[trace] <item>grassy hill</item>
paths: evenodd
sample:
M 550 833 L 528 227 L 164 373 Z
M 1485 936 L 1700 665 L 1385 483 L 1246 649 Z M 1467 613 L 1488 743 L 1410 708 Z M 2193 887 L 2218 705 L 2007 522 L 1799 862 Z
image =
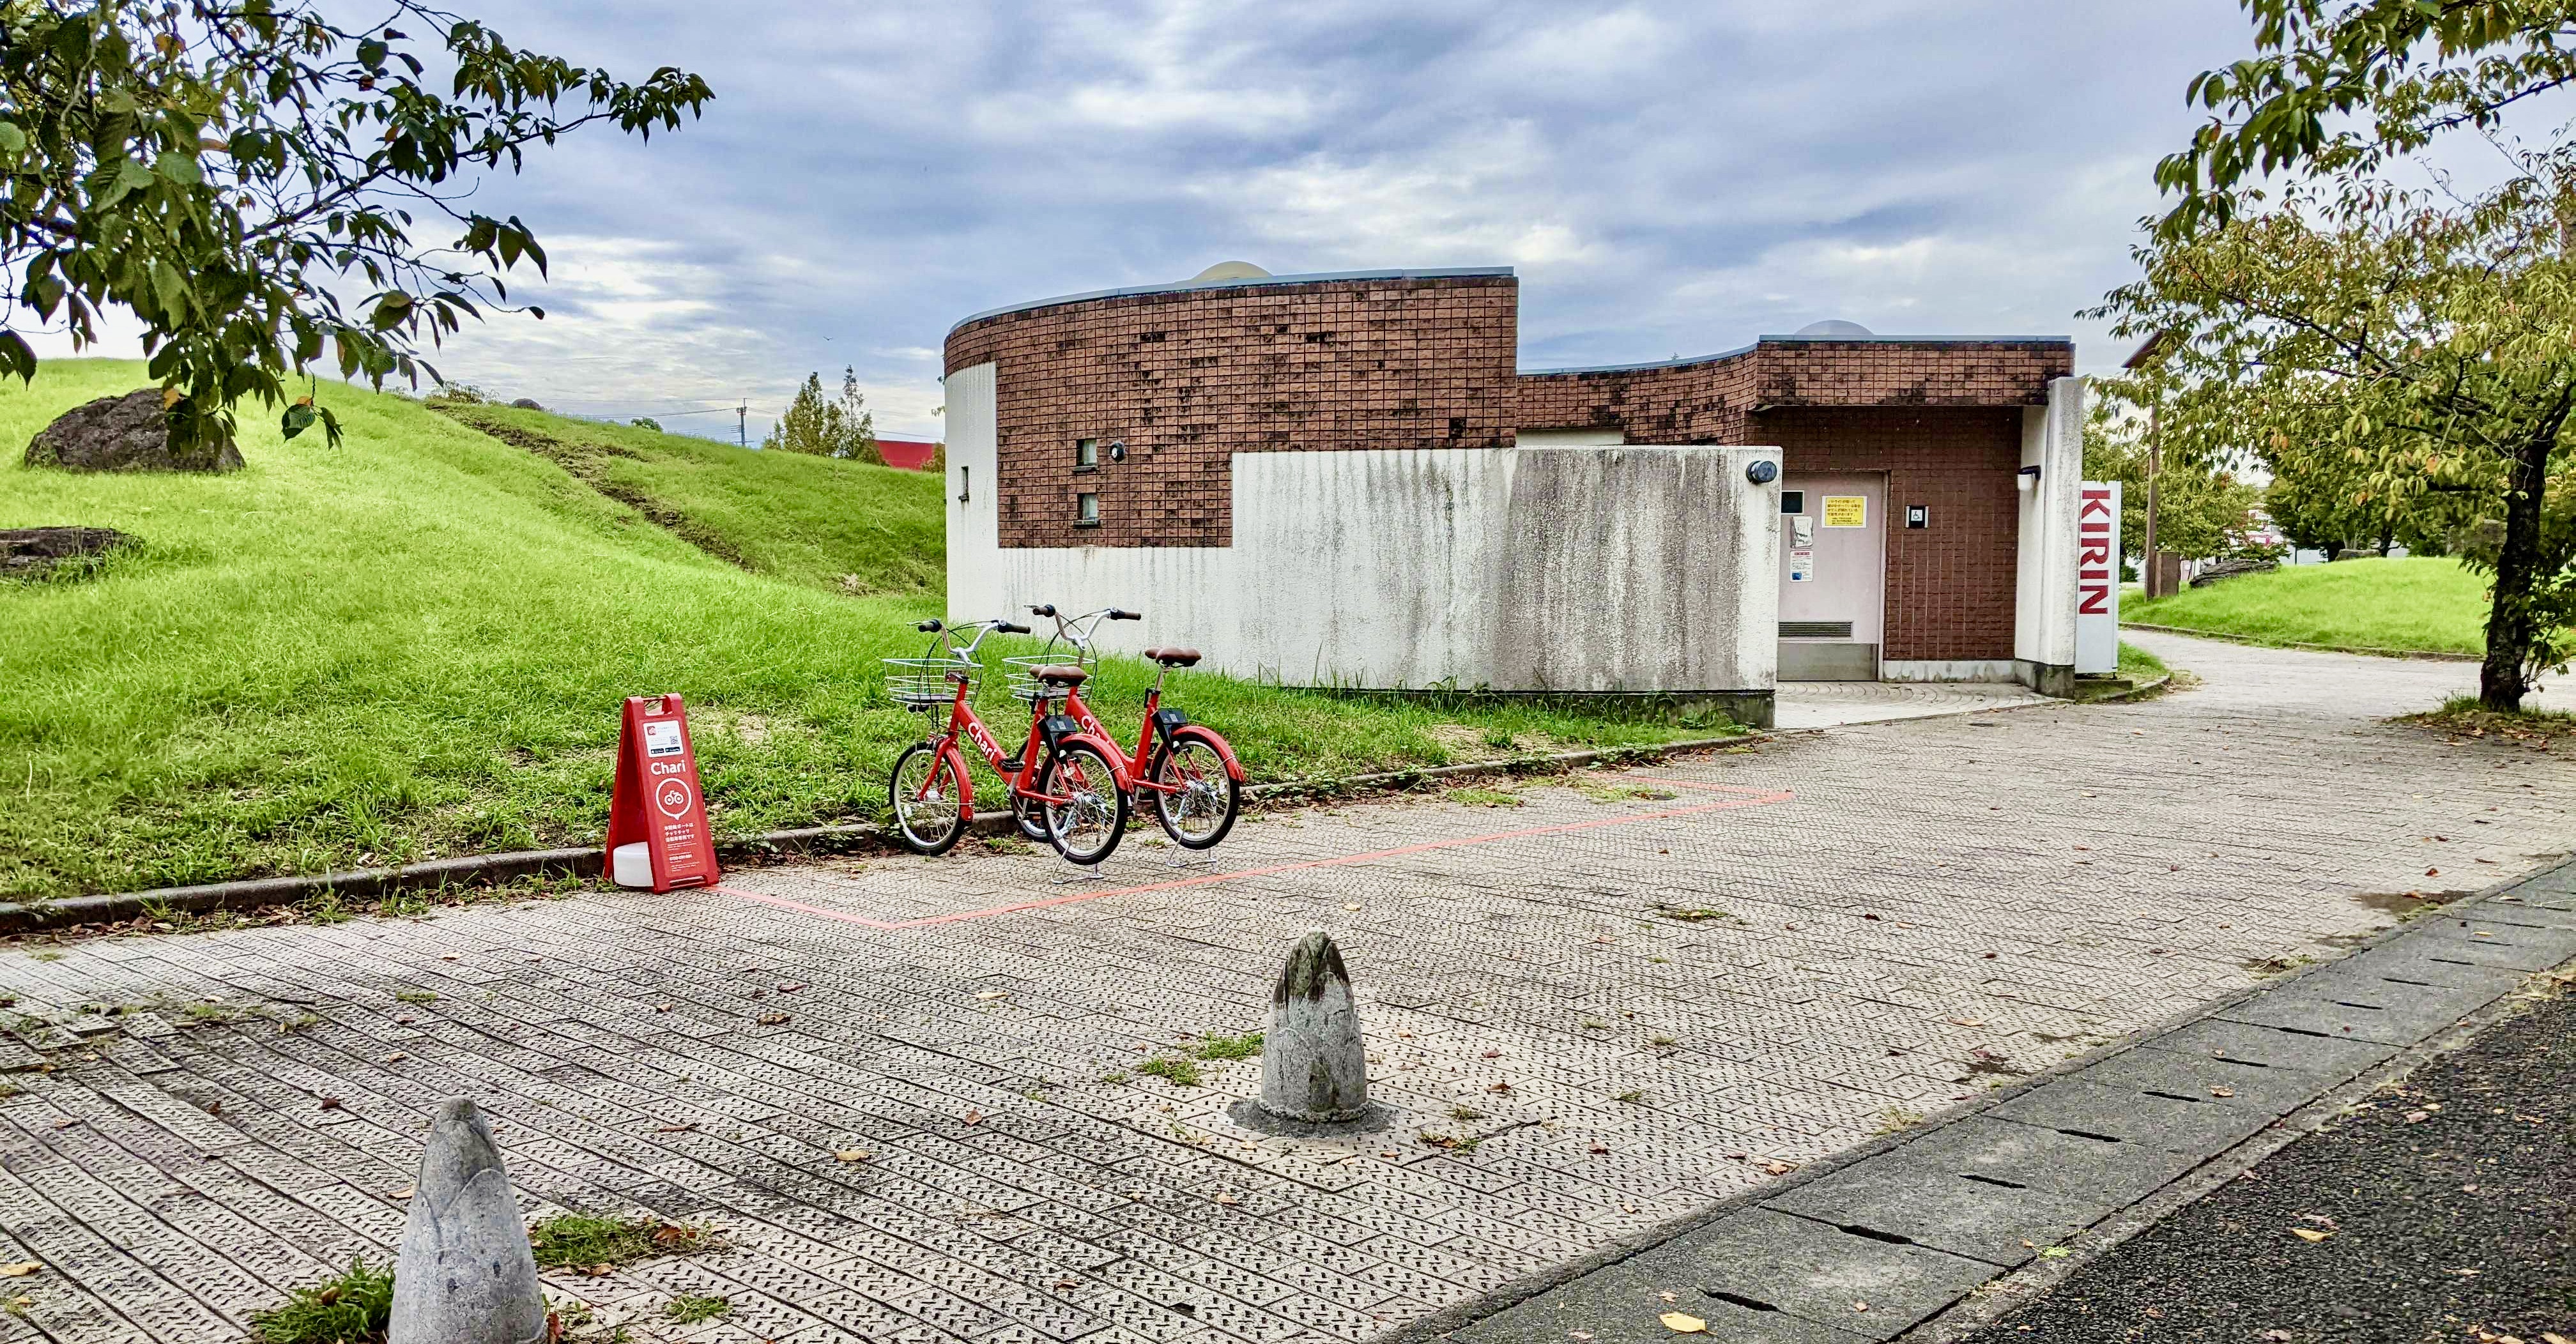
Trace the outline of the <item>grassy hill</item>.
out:
M 603 492 L 655 516 L 692 543 L 755 572 L 827 590 L 861 594 L 939 595 L 944 579 L 943 520 L 939 475 L 788 453 L 765 453 L 699 438 L 576 420 L 505 406 L 477 405 L 442 408 L 451 416 L 549 458 Z
M 2123 620 L 2198 630 L 2270 643 L 2306 643 L 2358 649 L 2483 653 L 2488 602 L 2486 581 L 2450 558 L 2351 559 L 2330 564 L 2291 566 L 2228 580 L 2151 601 L 2123 599 Z
M 879 468 L 763 455 L 526 412 L 495 413 L 492 424 L 631 450 L 605 467 L 696 541 L 527 448 L 513 446 L 406 399 L 326 385 L 319 392 L 349 431 L 337 449 L 316 433 L 283 443 L 270 413 L 246 413 L 246 470 L 224 476 L 80 475 L 19 465 L 26 439 L 67 407 L 143 384 L 138 364 L 82 361 L 49 364 L 32 387 L 0 381 L 0 526 L 79 524 L 120 528 L 143 540 L 94 579 L 0 585 L 0 898 L 118 890 L 594 840 L 604 824 L 621 697 L 674 690 L 688 697 L 717 828 L 733 834 L 876 815 L 884 771 L 921 722 L 883 699 L 877 658 L 920 651 L 910 623 L 939 609 L 938 480 Z M 1639 741 L 1681 732 L 1506 709 L 1478 716 L 1364 702 L 1189 675 L 1176 702 L 1229 734 L 1258 778 L 1314 777 L 1453 759 L 1482 741 Z M 1132 663 L 1106 668 L 1104 701 L 1128 714 L 1145 673 Z

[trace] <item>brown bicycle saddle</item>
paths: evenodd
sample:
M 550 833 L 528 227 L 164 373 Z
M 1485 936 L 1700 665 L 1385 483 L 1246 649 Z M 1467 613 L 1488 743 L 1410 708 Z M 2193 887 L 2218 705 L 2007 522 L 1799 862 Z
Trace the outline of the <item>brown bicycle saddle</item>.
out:
M 1163 665 L 1183 667 L 1192 666 L 1201 660 L 1202 654 L 1196 649 L 1177 647 L 1150 648 L 1144 652 L 1146 657 Z

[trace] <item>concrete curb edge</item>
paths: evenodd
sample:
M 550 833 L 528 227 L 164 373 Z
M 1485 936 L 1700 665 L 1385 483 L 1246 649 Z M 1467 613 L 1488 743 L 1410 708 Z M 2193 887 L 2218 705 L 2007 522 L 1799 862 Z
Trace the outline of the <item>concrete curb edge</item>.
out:
M 2482 655 L 2423 650 L 2386 649 L 2360 646 L 2343 646 L 2291 641 L 2269 641 L 2241 635 L 2183 627 L 2123 621 L 2119 628 L 2208 639 L 2257 647 L 2281 648 L 2430 661 L 2483 663 Z

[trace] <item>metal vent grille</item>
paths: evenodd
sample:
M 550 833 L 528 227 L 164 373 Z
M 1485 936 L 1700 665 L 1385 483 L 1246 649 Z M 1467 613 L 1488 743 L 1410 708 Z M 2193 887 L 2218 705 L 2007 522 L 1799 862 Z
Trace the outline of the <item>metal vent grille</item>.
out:
M 1834 622 L 1822 621 L 1792 621 L 1779 623 L 1779 637 L 1794 639 L 1850 639 L 1853 634 L 1853 623 L 1849 621 Z

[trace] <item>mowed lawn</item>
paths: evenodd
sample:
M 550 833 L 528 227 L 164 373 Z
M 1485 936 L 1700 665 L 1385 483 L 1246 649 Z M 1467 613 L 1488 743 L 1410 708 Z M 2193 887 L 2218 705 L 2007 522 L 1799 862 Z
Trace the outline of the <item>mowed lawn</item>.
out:
M 2151 601 L 2123 598 L 2122 620 L 2197 630 L 2275 644 L 2305 643 L 2364 650 L 2483 653 L 2488 600 L 2486 580 L 2454 560 L 2442 558 L 2370 559 L 2292 566 L 2236 578 Z
M 738 449 L 654 443 L 659 459 L 619 463 L 764 573 L 715 558 L 530 451 L 509 446 L 403 398 L 326 385 L 319 392 L 349 431 L 337 449 L 316 432 L 281 442 L 272 411 L 245 407 L 244 471 L 223 476 L 83 475 L 21 466 L 26 440 L 67 407 L 144 384 L 139 364 L 79 361 L 49 364 L 31 388 L 0 381 L 0 526 L 86 524 L 136 533 L 143 543 L 89 580 L 0 585 L 0 899 L 110 891 L 594 841 L 604 825 L 621 697 L 672 691 L 688 697 L 716 826 L 730 835 L 877 815 L 886 768 L 923 723 L 884 699 L 878 658 L 921 651 L 912 623 L 938 611 L 938 478 L 838 462 L 758 460 Z M 1361 701 L 1184 673 L 1175 702 L 1229 734 L 1257 779 L 1315 778 L 1452 760 L 1496 742 L 1633 742 L 1705 735 L 1708 730 L 1587 720 L 1522 710 L 1470 713 Z M 1115 660 L 1103 671 L 1104 713 L 1133 714 L 1147 670 Z M 984 706 L 1005 733 L 1016 705 L 994 692 Z M 888 537 L 908 538 L 906 556 L 879 554 Z M 546 416 L 560 434 L 591 432 Z

